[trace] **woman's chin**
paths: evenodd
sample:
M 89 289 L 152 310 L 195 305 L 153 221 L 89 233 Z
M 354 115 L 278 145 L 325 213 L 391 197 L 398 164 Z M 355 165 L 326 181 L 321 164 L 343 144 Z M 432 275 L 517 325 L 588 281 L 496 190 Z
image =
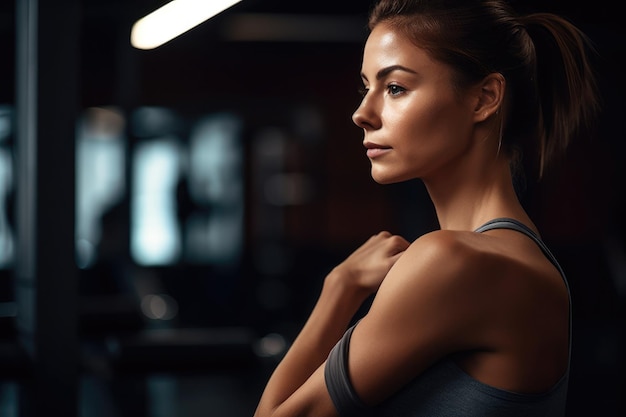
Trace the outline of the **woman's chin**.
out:
M 392 184 L 397 183 L 403 181 L 403 180 L 385 173 L 377 172 L 376 170 L 372 169 L 371 174 L 373 180 L 377 183 L 383 185 Z

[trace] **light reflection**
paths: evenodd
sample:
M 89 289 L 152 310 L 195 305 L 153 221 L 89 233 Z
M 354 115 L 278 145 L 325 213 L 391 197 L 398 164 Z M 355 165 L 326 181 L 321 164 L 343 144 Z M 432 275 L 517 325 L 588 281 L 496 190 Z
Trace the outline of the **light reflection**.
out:
M 173 137 L 163 137 L 142 142 L 137 145 L 134 153 L 133 176 L 133 193 L 131 201 L 131 251 L 133 258 L 141 265 L 165 265 L 174 263 L 179 259 L 181 252 L 181 243 L 180 230 L 176 216 L 176 187 L 179 179 L 181 159 L 180 152 L 180 145 L 178 139 Z
M 261 357 L 276 357 L 283 354 L 288 346 L 287 340 L 281 335 L 277 333 L 270 333 L 259 340 L 253 347 L 256 354 Z
M 136 263 L 146 266 L 163 266 L 175 264 L 183 259 L 187 262 L 227 265 L 236 265 L 243 248 L 244 228 L 244 190 L 243 165 L 244 151 L 241 139 L 242 124 L 240 118 L 228 113 L 220 113 L 200 118 L 189 130 L 189 141 L 184 141 L 182 119 L 169 109 L 160 107 L 142 107 L 133 112 L 131 120 L 131 132 L 139 141 L 131 147 L 130 244 L 130 255 Z M 102 222 L 105 215 L 124 201 L 126 190 L 126 150 L 125 119 L 115 108 L 90 108 L 85 111 L 77 124 L 77 189 L 76 258 L 78 267 L 89 268 L 98 260 L 103 233 Z M 108 244 L 124 246 L 124 242 L 120 240 Z M 0 169 L 11 165 L 5 163 Z
M 193 129 L 190 139 L 189 155 L 188 190 L 197 208 L 185 218 L 186 247 L 188 260 L 194 262 L 207 262 L 223 265 L 236 263 L 243 248 L 244 220 L 243 146 L 240 139 L 242 124 L 236 116 L 228 114 L 217 114 L 200 120 Z
M 76 263 L 81 268 L 86 268 L 92 265 L 97 259 L 97 249 L 102 236 L 101 219 L 105 212 L 111 208 L 123 198 L 125 187 L 125 122 L 121 113 L 113 108 L 90 108 L 85 111 L 79 120 L 77 130 L 76 169 Z
M 13 133 L 13 110 L 11 106 L 7 105 L 0 105 L 0 268 L 8 268 L 12 263 L 15 255 L 14 240 L 14 235 L 8 214 L 13 203 L 10 196 L 14 188 L 14 167 L 12 155 L 8 142 Z
M 7 149 L 0 148 L 0 203 L 3 209 L 0 212 L 0 268 L 4 268 L 11 265 L 14 257 L 14 238 L 7 214 L 7 206 L 12 203 L 7 197 L 12 190 L 13 186 L 13 162 L 10 154 Z
M 159 320 L 172 320 L 178 315 L 178 304 L 174 298 L 166 294 L 150 294 L 143 297 L 141 301 L 141 309 L 143 314 L 150 319 Z

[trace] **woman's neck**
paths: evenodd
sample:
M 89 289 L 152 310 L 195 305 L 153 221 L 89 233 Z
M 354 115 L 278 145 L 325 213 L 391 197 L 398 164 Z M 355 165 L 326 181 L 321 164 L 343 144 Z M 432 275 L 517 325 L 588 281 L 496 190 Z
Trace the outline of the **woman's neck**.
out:
M 486 222 L 496 217 L 512 217 L 524 221 L 529 221 L 528 217 L 520 203 L 514 189 L 508 163 L 504 158 L 499 158 L 498 162 L 491 165 L 488 169 L 469 170 L 460 170 L 452 174 L 435 178 L 424 179 L 424 183 L 433 202 L 441 229 L 456 230 L 473 230 Z

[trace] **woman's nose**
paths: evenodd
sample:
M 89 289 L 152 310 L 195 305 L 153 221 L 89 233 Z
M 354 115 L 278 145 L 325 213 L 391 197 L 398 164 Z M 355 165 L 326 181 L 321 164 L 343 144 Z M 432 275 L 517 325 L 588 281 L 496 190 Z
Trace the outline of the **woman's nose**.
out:
M 366 130 L 373 129 L 377 128 L 380 124 L 379 119 L 373 110 L 371 101 L 365 96 L 359 106 L 353 114 L 352 117 L 353 122 L 359 127 Z

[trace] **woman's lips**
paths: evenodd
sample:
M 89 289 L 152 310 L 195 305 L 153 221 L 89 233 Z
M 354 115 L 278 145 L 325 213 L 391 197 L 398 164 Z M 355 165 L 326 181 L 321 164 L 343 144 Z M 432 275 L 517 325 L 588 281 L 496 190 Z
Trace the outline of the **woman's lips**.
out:
M 371 143 L 365 143 L 364 145 L 367 149 L 366 153 L 368 158 L 372 159 L 380 156 L 386 153 L 391 150 L 391 148 Z
M 390 151 L 390 148 L 369 148 L 366 153 L 368 158 L 372 159 L 380 156 Z

